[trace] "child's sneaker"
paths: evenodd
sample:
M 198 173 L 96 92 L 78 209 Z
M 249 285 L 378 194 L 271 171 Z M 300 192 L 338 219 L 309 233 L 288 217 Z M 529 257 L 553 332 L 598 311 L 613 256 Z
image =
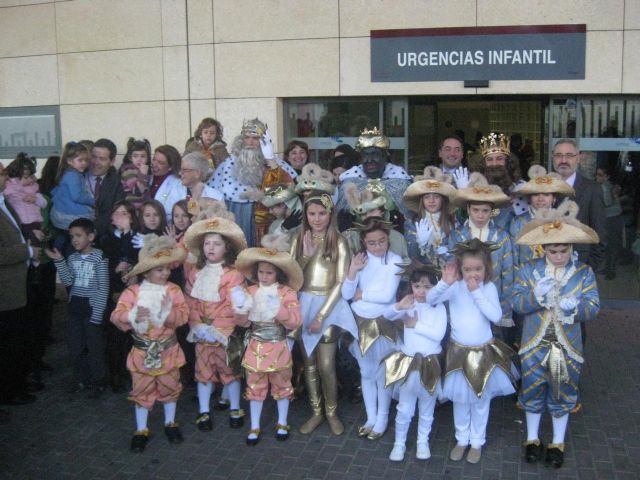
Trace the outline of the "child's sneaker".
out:
M 416 458 L 420 460 L 426 460 L 430 458 L 431 456 L 430 448 L 429 448 L 428 444 L 424 443 L 419 443 L 417 444 L 416 453 Z
M 471 447 L 468 452 L 467 455 L 466 459 L 468 463 L 475 464 L 479 462 L 481 458 L 481 448 L 477 448 Z
M 399 462 L 404 460 L 405 450 L 406 452 L 406 447 L 404 444 L 396 443 L 393 448 L 389 456 L 389 460 Z
M 454 461 L 458 461 L 462 460 L 463 457 L 466 450 L 467 446 L 463 446 L 458 444 L 456 444 L 451 451 L 449 456 L 450 460 Z

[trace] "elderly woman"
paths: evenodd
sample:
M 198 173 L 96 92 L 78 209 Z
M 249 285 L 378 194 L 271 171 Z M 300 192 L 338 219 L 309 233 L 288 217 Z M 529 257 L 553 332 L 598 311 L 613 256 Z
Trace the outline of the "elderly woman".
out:
M 191 152 L 183 156 L 180 172 L 179 171 L 184 194 L 182 198 L 197 201 L 201 198 L 210 198 L 221 201 L 225 201 L 223 194 L 214 188 L 209 186 L 204 183 L 209 173 L 209 165 L 208 158 L 203 154 L 199 152 Z

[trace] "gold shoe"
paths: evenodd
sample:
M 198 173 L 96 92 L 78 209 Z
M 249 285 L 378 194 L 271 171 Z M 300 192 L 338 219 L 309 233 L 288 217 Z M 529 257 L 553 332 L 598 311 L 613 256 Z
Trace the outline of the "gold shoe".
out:
M 341 435 L 344 431 L 344 425 L 336 414 L 330 414 L 332 415 L 327 414 L 326 417 L 329 427 L 331 431 L 334 435 Z
M 376 432 L 372 430 L 371 430 L 369 434 L 367 435 L 367 439 L 372 440 L 378 440 L 385 434 L 384 430 L 383 432 Z
M 368 436 L 371 432 L 372 431 L 372 427 L 360 426 L 357 433 L 358 435 L 358 437 L 364 437 Z
M 321 425 L 324 420 L 324 416 L 315 414 L 301 426 L 299 430 L 301 434 L 309 434 L 313 432 L 319 425 Z

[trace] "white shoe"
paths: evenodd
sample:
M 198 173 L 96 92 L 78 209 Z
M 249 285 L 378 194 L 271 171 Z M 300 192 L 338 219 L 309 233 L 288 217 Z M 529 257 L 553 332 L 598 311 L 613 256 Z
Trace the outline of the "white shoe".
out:
M 394 446 L 389 456 L 389 460 L 399 462 L 404 460 L 404 455 L 406 450 L 406 446 L 403 444 L 394 444 Z
M 429 448 L 428 444 L 424 443 L 424 444 L 420 443 L 418 445 L 417 443 L 416 454 L 416 458 L 420 460 L 426 460 L 430 458 L 431 456 L 430 448 Z

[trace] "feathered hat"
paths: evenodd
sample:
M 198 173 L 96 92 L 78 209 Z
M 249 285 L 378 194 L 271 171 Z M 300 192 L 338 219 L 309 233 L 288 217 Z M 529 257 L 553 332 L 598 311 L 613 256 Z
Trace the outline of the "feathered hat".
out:
M 575 202 L 566 200 L 556 209 L 542 209 L 536 212 L 536 216 L 532 221 L 525 225 L 515 243 L 521 245 L 570 244 L 594 244 L 599 242 L 599 237 L 595 230 L 583 224 L 577 220 L 578 206 Z
M 528 171 L 529 181 L 517 190 L 519 195 L 530 195 L 544 193 L 549 193 L 558 194 L 566 196 L 575 196 L 575 191 L 560 175 L 554 172 L 547 173 L 546 169 L 540 165 L 532 165 Z
M 196 201 L 192 200 L 188 202 L 188 213 L 192 216 L 192 220 L 194 223 L 201 220 L 217 217 L 226 219 L 235 222 L 235 215 L 231 212 L 227 210 L 225 203 L 211 198 L 203 197 Z
M 354 182 L 349 182 L 344 185 L 344 193 L 352 214 L 360 217 L 369 212 L 376 209 L 385 207 L 386 201 L 385 197 L 368 190 L 367 189 L 359 191 L 357 186 Z
M 288 281 L 287 285 L 297 292 L 302 287 L 304 280 L 303 272 L 299 264 L 289 253 L 289 248 L 286 235 L 269 234 L 264 236 L 261 242 L 262 248 L 250 248 L 242 251 L 238 256 L 235 265 L 238 270 L 248 279 L 254 283 L 258 283 L 258 279 L 255 276 L 255 265 L 260 262 L 267 262 L 272 264 L 281 269 L 287 277 Z
M 403 199 L 407 208 L 414 212 L 418 213 L 422 196 L 428 193 L 436 193 L 446 197 L 452 202 L 456 195 L 456 189 L 452 184 L 452 175 L 443 173 L 441 169 L 433 166 L 426 166 L 422 176 L 418 175 L 414 177 L 414 182 L 408 187 L 403 196 Z
M 144 245 L 139 253 L 139 259 L 137 264 L 133 268 L 124 278 L 127 279 L 146 272 L 154 268 L 162 266 L 182 263 L 185 260 L 187 252 L 182 248 L 177 245 L 174 238 L 167 236 L 158 236 L 155 234 L 149 234 L 144 236 Z
M 264 207 L 269 208 L 284 203 L 290 210 L 301 209 L 301 203 L 296 193 L 293 184 L 286 184 L 280 183 L 271 186 L 265 189 L 262 196 L 259 200 Z
M 463 207 L 467 204 L 473 202 L 484 203 L 488 203 L 497 207 L 506 205 L 510 203 L 510 198 L 503 192 L 501 188 L 496 185 L 490 185 L 485 177 L 477 171 L 470 175 L 469 182 L 469 186 L 465 188 L 457 190 L 454 200 L 455 206 Z
M 296 178 L 297 184 L 294 191 L 298 194 L 311 190 L 316 190 L 325 192 L 332 196 L 335 192 L 336 188 L 333 175 L 328 171 L 321 168 L 317 164 L 307 163 L 303 168 L 300 175 Z

